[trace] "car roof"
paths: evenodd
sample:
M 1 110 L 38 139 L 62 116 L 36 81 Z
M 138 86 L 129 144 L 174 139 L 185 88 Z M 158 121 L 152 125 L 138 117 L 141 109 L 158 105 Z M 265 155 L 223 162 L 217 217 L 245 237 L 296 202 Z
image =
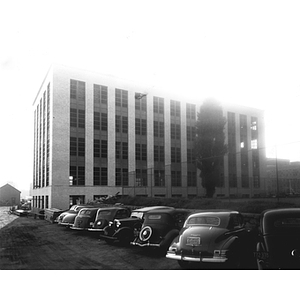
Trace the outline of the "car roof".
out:
M 212 210 L 206 211 L 208 210 L 204 210 L 202 211 L 196 211 L 190 214 L 190 216 L 200 215 L 204 215 L 204 214 L 208 215 L 225 216 L 229 216 L 231 214 L 240 214 L 240 212 L 233 210 Z
M 174 208 L 169 208 L 164 209 L 158 209 L 152 210 L 148 212 L 145 213 L 148 214 L 164 214 L 162 213 L 168 214 L 185 213 L 190 213 L 190 210 L 186 209 Z
M 127 209 L 128 211 L 128 208 L 123 206 L 118 206 L 120 207 L 116 206 L 112 206 L 114 207 L 103 207 L 99 208 L 101 209 L 97 208 L 102 211 L 105 210 L 109 210 L 113 211 L 121 209 Z
M 173 209 L 173 207 L 165 206 L 149 206 L 151 207 L 146 207 L 135 209 L 134 208 L 133 212 L 146 212 L 159 209 L 171 209 L 169 208 Z
M 261 214 L 260 224 L 263 231 L 264 232 L 268 233 L 273 231 L 274 229 L 274 222 L 279 218 L 283 218 L 292 217 L 290 218 L 296 217 L 300 217 L 300 208 L 282 208 L 278 209 L 271 209 L 263 211 Z

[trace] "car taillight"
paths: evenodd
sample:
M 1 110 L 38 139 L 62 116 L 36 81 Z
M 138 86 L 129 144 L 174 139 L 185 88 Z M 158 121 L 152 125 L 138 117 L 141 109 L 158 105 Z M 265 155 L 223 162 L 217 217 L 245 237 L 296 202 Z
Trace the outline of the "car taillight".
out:
M 228 250 L 214 250 L 214 257 L 227 257 L 228 253 Z

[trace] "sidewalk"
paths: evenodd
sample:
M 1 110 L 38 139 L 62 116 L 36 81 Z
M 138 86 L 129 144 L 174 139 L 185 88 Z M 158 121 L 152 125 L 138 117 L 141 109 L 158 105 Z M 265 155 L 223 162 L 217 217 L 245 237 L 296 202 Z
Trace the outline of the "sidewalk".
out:
M 8 224 L 19 217 L 13 214 L 8 214 L 9 208 L 9 206 L 5 207 L 0 207 L 0 229 L 1 229 Z

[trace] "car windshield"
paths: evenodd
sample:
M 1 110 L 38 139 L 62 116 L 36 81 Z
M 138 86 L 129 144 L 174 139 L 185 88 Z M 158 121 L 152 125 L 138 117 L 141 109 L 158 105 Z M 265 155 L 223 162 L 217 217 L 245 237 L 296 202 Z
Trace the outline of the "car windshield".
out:
M 300 228 L 300 218 L 281 218 L 283 219 L 279 219 L 274 222 L 274 226 L 278 228 L 278 227 L 283 228 Z
M 73 205 L 69 210 L 71 211 L 75 211 L 77 207 L 77 205 Z
M 134 218 L 138 218 L 142 219 L 143 217 L 143 212 L 137 212 L 133 211 L 131 214 L 131 217 Z
M 82 210 L 78 213 L 81 215 L 91 215 L 92 214 L 92 210 Z
M 201 225 L 215 226 L 219 226 L 220 224 L 220 218 L 216 217 L 208 216 L 193 216 L 195 217 L 190 217 L 187 221 L 186 225 L 188 226 Z

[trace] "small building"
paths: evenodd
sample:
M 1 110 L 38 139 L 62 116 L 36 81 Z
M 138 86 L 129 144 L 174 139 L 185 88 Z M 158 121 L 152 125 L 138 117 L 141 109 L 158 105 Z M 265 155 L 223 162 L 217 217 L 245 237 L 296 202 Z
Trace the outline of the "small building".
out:
M 0 206 L 10 206 L 19 205 L 20 203 L 20 196 L 21 192 L 9 184 L 5 184 L 4 186 L 0 187 Z

